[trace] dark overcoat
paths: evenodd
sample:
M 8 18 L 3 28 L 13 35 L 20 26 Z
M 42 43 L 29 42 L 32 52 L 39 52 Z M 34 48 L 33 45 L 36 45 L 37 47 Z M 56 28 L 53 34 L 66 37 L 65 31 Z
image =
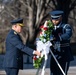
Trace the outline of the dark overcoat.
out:
M 70 39 L 72 35 L 72 29 L 70 25 L 68 24 L 60 23 L 56 29 L 54 29 L 52 35 L 53 33 L 53 36 L 57 39 L 53 41 L 54 45 L 54 50 L 53 51 L 56 56 L 57 54 L 57 58 L 61 58 L 66 61 L 72 61 L 73 59 L 73 57 L 70 44 Z M 56 48 L 55 49 L 55 47 L 56 47 Z M 58 49 L 59 49 L 59 50 L 58 51 Z
M 23 43 L 20 37 L 18 34 L 16 34 L 18 33 L 13 30 L 11 30 L 8 34 L 6 38 L 5 45 L 6 43 L 6 51 L 3 64 L 4 69 L 5 68 L 9 67 L 7 68 L 17 68 L 22 69 L 23 67 L 23 53 L 25 53 L 31 56 L 33 56 L 33 49 L 29 48 L 25 45 Z M 26 59 L 26 58 L 25 57 L 25 59 Z

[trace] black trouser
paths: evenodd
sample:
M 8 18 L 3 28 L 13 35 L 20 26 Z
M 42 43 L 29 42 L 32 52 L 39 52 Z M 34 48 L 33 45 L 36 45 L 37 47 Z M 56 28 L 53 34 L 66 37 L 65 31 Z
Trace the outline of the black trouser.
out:
M 18 75 L 19 69 L 11 68 L 5 68 L 6 74 L 7 75 Z
M 51 62 L 50 69 L 51 74 L 49 75 L 63 75 L 63 74 L 58 66 L 56 62 L 53 58 L 51 58 Z M 66 62 L 65 60 L 61 59 L 57 59 L 60 65 L 64 71 L 66 75 L 67 75 L 67 74 L 69 67 L 70 62 Z

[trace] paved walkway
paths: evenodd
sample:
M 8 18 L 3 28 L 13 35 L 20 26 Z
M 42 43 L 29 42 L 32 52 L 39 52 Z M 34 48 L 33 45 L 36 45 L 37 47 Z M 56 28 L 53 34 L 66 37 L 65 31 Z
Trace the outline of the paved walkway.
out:
M 26 70 L 21 70 L 19 71 L 19 75 L 36 75 L 37 69 L 24 69 Z M 68 70 L 68 75 L 76 75 L 76 67 L 70 67 L 69 72 Z M 45 73 L 45 75 L 50 75 L 50 72 L 49 68 L 46 68 Z M 0 71 L 0 75 L 6 75 L 5 72 L 6 71 Z M 40 69 L 39 75 L 41 74 L 41 70 Z
M 36 75 L 37 69 L 30 68 L 32 69 L 29 68 L 27 69 L 21 70 L 19 71 L 19 75 Z M 71 62 L 70 67 L 68 73 L 68 75 L 76 75 L 76 55 L 74 58 L 75 60 Z M 45 70 L 45 75 L 50 75 L 50 70 L 51 69 L 47 68 Z M 6 75 L 5 71 L 4 70 L 0 70 L 0 75 Z M 40 69 L 39 75 L 41 74 L 41 70 Z M 26 63 L 26 67 L 30 67 L 27 65 Z
M 30 71 L 28 70 L 19 71 L 19 75 L 36 75 L 37 70 L 35 69 L 36 70 L 32 69 L 34 70 L 31 69 Z M 76 67 L 70 67 L 69 72 L 68 70 L 68 75 L 76 75 Z M 48 67 L 45 71 L 45 75 L 50 75 L 50 71 Z M 39 75 L 41 74 L 41 70 L 39 73 Z

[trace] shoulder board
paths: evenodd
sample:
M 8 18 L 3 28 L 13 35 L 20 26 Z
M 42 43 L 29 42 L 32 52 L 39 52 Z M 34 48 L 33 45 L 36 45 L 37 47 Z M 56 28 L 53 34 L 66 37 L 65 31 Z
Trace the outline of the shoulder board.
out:
M 14 31 L 14 34 L 17 35 L 17 32 Z

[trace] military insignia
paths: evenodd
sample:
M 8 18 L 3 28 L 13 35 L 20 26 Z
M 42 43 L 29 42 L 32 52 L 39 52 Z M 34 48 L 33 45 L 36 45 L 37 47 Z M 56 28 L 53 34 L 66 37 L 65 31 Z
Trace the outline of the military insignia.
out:
M 17 35 L 17 32 L 14 31 L 14 34 Z

